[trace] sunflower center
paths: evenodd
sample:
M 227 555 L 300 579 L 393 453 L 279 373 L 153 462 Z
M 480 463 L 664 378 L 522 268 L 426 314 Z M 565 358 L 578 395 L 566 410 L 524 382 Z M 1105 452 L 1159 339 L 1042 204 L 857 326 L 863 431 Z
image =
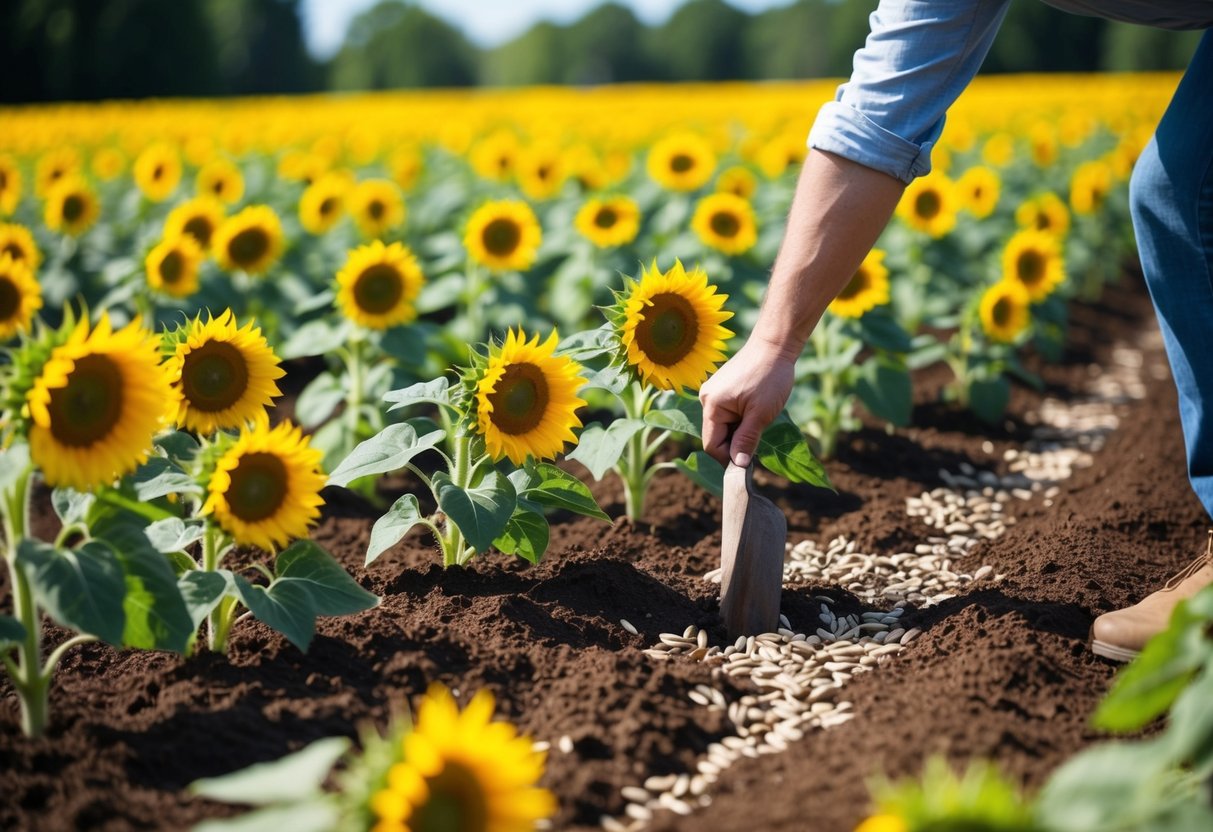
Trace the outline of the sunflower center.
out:
M 157 181 L 161 179 L 164 175 L 164 166 L 159 164 L 154 168 L 152 175 L 152 179 Z
M 8 182 L 8 175 L 6 171 L 0 169 L 0 192 L 7 188 Z
M 636 340 L 646 357 L 656 365 L 669 366 L 676 364 L 687 356 L 693 349 L 698 335 L 698 319 L 694 309 L 688 300 L 676 293 L 661 293 L 651 297 L 651 304 L 636 327 Z
M 510 255 L 517 249 L 521 241 L 521 230 L 518 224 L 509 218 L 496 218 L 489 222 L 485 227 L 482 233 L 482 239 L 485 247 L 493 256 L 504 257 Z
M 237 403 L 247 390 L 249 381 L 248 364 L 238 348 L 227 342 L 210 341 L 190 351 L 184 358 L 181 377 L 183 392 L 191 408 L 206 412 L 216 412 L 224 410 Z
M 613 208 L 607 207 L 601 207 L 594 218 L 594 223 L 598 228 L 605 229 L 609 229 L 614 227 L 618 220 L 618 214 Z
M 263 229 L 254 227 L 241 230 L 231 238 L 228 247 L 228 251 L 231 258 L 237 265 L 244 266 L 253 265 L 266 255 L 269 249 L 269 237 Z
M 327 197 L 320 203 L 318 211 L 322 217 L 327 217 L 336 211 L 338 203 L 336 199 L 332 197 Z
M 107 437 L 119 422 L 123 409 L 123 379 L 119 367 L 109 356 L 102 354 L 91 354 L 76 360 L 65 385 L 51 391 L 49 407 L 52 434 L 60 443 L 73 447 L 87 447 Z
M 380 200 L 372 200 L 368 206 L 368 213 L 373 220 L 381 220 L 387 210 L 385 206 Z
M 221 179 L 215 181 L 212 185 L 212 191 L 217 196 L 221 196 L 226 189 L 226 182 Z
M 928 220 L 932 219 L 938 215 L 942 206 L 941 200 L 938 193 L 928 190 L 917 195 L 915 202 L 915 211 L 917 215 L 924 220 Z
M 1036 216 L 1035 225 L 1037 230 L 1046 231 L 1050 229 L 1052 225 L 1049 215 L 1043 211 L 1039 211 Z
M 14 242 L 9 242 L 0 249 L 0 255 L 7 254 L 15 261 L 24 261 L 26 258 L 26 253 L 23 248 Z
M 75 222 L 82 217 L 85 211 L 84 201 L 78 194 L 71 194 L 65 198 L 63 205 L 63 216 L 65 221 L 69 223 Z
M 721 211 L 712 214 L 709 223 L 712 231 L 720 237 L 729 238 L 736 236 L 740 229 L 741 225 L 739 219 L 735 214 L 725 211 Z
M 250 523 L 261 521 L 273 515 L 285 500 L 288 488 L 288 472 L 283 462 L 277 455 L 267 452 L 254 452 L 241 456 L 236 468 L 231 472 L 231 482 L 225 496 L 232 514 L 242 521 Z
M 540 165 L 537 169 L 536 173 L 538 178 L 545 181 L 548 179 L 551 174 L 551 170 L 549 166 L 545 165 Z
M 475 773 L 460 763 L 447 761 L 439 774 L 425 780 L 430 794 L 425 801 L 413 811 L 408 819 L 409 828 L 418 832 L 485 832 L 489 827 L 488 807 L 483 784 Z
M 676 173 L 683 173 L 688 171 L 693 168 L 695 164 L 694 160 L 690 155 L 683 153 L 677 153 L 670 160 L 670 169 Z
M 390 265 L 381 263 L 370 266 L 361 273 L 356 280 L 353 289 L 354 298 L 361 309 L 369 313 L 378 314 L 386 313 L 398 304 L 404 293 L 404 285 L 402 277 L 398 270 Z
M 991 310 L 991 316 L 995 324 L 1000 327 L 1005 327 L 1011 322 L 1013 315 L 1013 303 L 1008 297 L 1002 297 L 995 302 Z
M 163 282 L 168 285 L 174 285 L 183 277 L 184 265 L 183 259 L 179 251 L 174 250 L 167 253 L 160 263 L 160 275 Z
M 838 294 L 837 298 L 843 300 L 850 300 L 862 294 L 868 287 L 869 280 L 866 271 L 861 267 L 852 277 L 842 291 Z
M 541 422 L 550 399 L 548 383 L 541 369 L 528 361 L 508 365 L 488 398 L 493 407 L 492 422 L 501 432 L 511 435 L 525 434 L 537 427 Z
M 213 232 L 213 227 L 209 220 L 202 216 L 195 216 L 186 221 L 183 227 L 184 231 L 192 236 L 204 247 L 209 245 L 211 236 Z
M 20 308 L 21 294 L 13 281 L 4 276 L 0 276 L 0 322 L 7 321 L 15 317 Z
M 1024 251 L 1019 256 L 1016 266 L 1016 272 L 1021 282 L 1027 286 L 1035 286 L 1043 279 L 1045 272 L 1045 258 L 1037 251 Z

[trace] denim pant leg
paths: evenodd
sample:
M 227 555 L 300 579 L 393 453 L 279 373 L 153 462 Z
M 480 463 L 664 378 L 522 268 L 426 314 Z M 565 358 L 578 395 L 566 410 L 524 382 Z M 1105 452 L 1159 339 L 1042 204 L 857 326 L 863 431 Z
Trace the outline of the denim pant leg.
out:
M 1153 138 L 1139 159 L 1131 179 L 1130 202 L 1143 270 L 1157 312 L 1179 398 L 1180 413 L 1187 452 L 1189 480 L 1207 512 L 1213 516 L 1213 29 L 1205 34 Z

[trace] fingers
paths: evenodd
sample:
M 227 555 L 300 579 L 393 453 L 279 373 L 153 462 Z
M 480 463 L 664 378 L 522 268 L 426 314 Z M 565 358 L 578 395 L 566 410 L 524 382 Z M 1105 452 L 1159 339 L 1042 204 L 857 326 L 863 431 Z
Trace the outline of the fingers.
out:
M 759 414 L 757 408 L 750 407 L 744 415 L 740 424 L 734 432 L 729 447 L 729 455 L 733 463 L 741 468 L 749 465 L 756 450 L 762 433 L 766 426 L 766 422 Z
M 730 439 L 731 429 L 737 420 L 736 415 L 729 410 L 717 405 L 712 397 L 701 391 L 701 401 L 703 405 L 702 438 L 704 450 L 723 465 L 727 465 L 729 458 Z

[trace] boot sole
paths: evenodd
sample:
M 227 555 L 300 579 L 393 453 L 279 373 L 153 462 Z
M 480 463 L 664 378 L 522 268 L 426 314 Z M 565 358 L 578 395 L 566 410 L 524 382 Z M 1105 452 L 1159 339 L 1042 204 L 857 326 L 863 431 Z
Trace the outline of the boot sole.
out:
M 1090 646 L 1093 653 L 1099 656 L 1118 662 L 1129 662 L 1136 659 L 1140 652 L 1103 642 L 1098 640 L 1092 639 Z

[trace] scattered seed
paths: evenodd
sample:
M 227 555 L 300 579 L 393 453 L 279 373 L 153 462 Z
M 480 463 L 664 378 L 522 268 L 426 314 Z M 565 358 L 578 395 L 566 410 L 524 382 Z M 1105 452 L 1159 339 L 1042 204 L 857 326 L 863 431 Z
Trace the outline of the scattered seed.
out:
M 640 635 L 637 629 L 632 623 L 625 619 L 620 619 L 620 623 L 623 628 L 630 633 L 636 635 Z

